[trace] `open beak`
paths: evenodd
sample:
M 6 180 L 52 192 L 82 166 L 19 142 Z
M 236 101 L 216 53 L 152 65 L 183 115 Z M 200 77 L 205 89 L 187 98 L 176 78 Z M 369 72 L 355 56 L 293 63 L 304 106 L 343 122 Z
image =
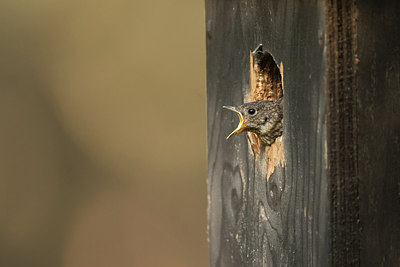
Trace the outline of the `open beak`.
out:
M 237 114 L 239 118 L 239 123 L 236 129 L 229 134 L 226 139 L 230 138 L 232 136 L 241 132 L 242 132 L 244 125 L 244 120 L 243 115 L 235 108 L 237 107 L 229 106 L 223 106 L 223 108 L 230 110 L 236 113 L 238 113 Z

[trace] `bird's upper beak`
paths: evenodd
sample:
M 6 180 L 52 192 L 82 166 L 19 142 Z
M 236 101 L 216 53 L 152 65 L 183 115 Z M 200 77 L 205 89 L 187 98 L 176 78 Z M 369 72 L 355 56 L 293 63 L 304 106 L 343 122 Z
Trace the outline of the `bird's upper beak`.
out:
M 229 134 L 226 139 L 230 138 L 230 137 L 243 131 L 243 127 L 245 126 L 244 119 L 243 115 L 238 111 L 236 107 L 232 106 L 223 106 L 223 108 L 230 110 L 234 112 L 238 115 L 239 119 L 239 123 L 236 129 Z

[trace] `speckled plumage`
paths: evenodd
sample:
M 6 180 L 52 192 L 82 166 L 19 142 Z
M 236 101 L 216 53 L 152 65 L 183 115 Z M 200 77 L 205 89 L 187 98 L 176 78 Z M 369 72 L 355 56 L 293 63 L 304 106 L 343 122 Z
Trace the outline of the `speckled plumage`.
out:
M 274 143 L 276 138 L 282 135 L 282 131 L 283 127 L 282 123 L 283 115 L 283 103 L 282 99 L 275 101 L 260 101 L 245 103 L 239 106 L 235 107 L 225 107 L 242 115 L 243 122 L 240 128 L 236 129 L 230 136 L 238 133 L 247 131 L 255 133 L 259 136 L 262 145 L 268 146 Z M 251 114 L 251 109 L 255 110 L 255 114 Z

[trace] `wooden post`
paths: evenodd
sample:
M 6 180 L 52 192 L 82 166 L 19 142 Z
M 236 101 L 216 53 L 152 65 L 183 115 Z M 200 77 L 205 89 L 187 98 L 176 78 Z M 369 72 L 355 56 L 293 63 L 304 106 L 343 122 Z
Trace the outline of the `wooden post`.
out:
M 209 220 L 210 266 L 346 266 L 351 265 L 374 266 L 397 266 L 400 262 L 400 52 L 399 24 L 400 5 L 396 2 L 352 1 L 318 1 L 274 0 L 270 1 L 206 0 L 208 132 L 209 170 L 208 186 L 209 194 Z M 222 109 L 222 105 L 238 105 L 251 99 L 251 68 L 249 52 L 261 44 L 272 56 L 282 72 L 284 97 L 283 162 L 275 165 L 271 175 L 267 171 L 275 150 L 262 147 L 259 153 L 255 152 L 248 135 L 243 133 L 226 140 L 226 136 L 237 126 L 236 115 Z

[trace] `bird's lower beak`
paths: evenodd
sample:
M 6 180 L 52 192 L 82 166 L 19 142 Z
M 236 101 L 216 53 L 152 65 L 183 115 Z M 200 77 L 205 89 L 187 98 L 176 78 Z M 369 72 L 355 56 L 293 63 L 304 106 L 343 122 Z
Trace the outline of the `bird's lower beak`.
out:
M 238 115 L 239 119 L 239 123 L 236 129 L 229 134 L 226 139 L 230 138 L 230 137 L 243 131 L 244 123 L 244 118 L 242 114 L 235 108 L 237 107 L 229 106 L 223 106 L 223 108 L 230 110 L 234 112 Z

